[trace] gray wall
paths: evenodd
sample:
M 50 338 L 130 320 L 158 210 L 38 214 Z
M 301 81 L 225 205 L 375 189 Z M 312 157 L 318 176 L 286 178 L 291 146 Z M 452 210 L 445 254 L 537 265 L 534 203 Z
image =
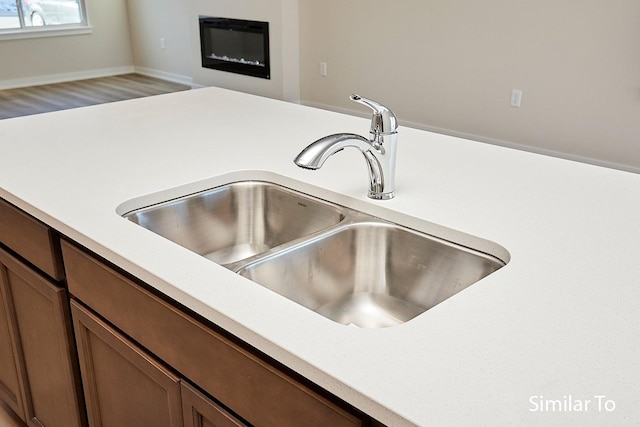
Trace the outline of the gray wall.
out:
M 131 39 L 131 46 L 134 64 L 143 71 L 163 77 L 188 83 L 192 81 L 192 54 L 198 47 L 191 46 L 190 27 L 190 18 L 188 2 L 171 0 L 127 0 Z M 161 44 L 161 39 L 164 39 L 164 49 Z
M 264 96 L 280 99 L 285 99 L 298 102 L 299 97 L 298 68 L 297 43 L 297 0 L 190 0 L 190 17 L 191 43 L 195 48 L 192 57 L 192 64 L 194 83 L 206 86 L 216 86 L 253 93 Z M 271 78 L 268 80 L 202 68 L 199 47 L 199 29 L 197 19 L 199 15 L 255 20 L 269 22 L 270 52 Z M 292 43 L 296 48 L 292 49 Z
M 529 1 L 489 0 L 479 2 L 464 0 L 406 0 L 391 3 L 383 0 L 299 0 L 300 17 L 301 99 L 303 103 L 343 111 L 362 110 L 347 100 L 349 93 L 356 92 L 387 103 L 405 124 L 510 146 L 523 146 L 527 149 L 640 172 L 640 2 L 636 0 Z M 522 108 L 510 107 L 512 88 L 523 90 Z M 320 77 L 319 64 L 327 61 L 327 77 Z
M 346 99 L 354 91 L 381 101 L 393 108 L 403 124 L 480 140 L 640 172 L 640 48 L 640 2 L 636 0 L 535 1 L 491 0 L 476 2 L 465 0 L 405 0 L 391 3 L 383 0 L 87 0 L 93 29 L 92 35 L 37 39 L 0 41 L 0 85 L 61 75 L 83 75 L 101 71 L 134 69 L 150 74 L 200 85 L 214 85 L 360 115 L 368 114 Z M 198 14 L 269 20 L 272 26 L 272 81 L 266 81 L 200 68 L 197 25 Z M 512 88 L 524 91 L 521 109 L 509 106 Z M 328 64 L 328 76 L 320 77 L 319 62 Z M 160 38 L 165 38 L 165 49 L 160 48 Z
M 128 0 L 133 55 L 136 68 L 150 74 L 185 82 L 189 81 L 195 86 L 217 86 L 295 102 L 299 102 L 298 17 L 298 0 L 190 0 L 186 1 L 164 0 Z M 266 80 L 202 68 L 200 55 L 198 15 L 215 16 L 266 21 L 270 24 L 270 40 L 271 80 Z M 165 49 L 161 48 L 160 39 L 165 39 Z

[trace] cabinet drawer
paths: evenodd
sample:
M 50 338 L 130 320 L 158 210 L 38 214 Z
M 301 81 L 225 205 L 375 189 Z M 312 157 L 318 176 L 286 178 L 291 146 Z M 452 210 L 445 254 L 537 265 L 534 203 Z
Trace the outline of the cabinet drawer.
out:
M 257 426 L 358 426 L 363 424 L 360 418 L 305 386 L 259 357 L 212 330 L 77 248 L 63 241 L 62 248 L 70 293 L 82 301 L 150 351 L 246 420 Z
M 62 261 L 58 244 L 59 240 L 51 228 L 32 217 L 0 198 L 0 243 L 5 245 L 57 281 L 64 279 L 64 271 L 62 265 Z

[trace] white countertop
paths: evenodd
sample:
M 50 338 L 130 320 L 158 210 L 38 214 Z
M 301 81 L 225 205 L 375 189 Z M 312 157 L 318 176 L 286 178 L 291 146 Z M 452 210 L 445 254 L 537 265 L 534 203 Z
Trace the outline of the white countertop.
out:
M 638 425 L 640 421 L 640 175 L 632 174 L 401 127 L 399 133 L 395 200 L 375 202 L 366 198 L 368 178 L 364 160 L 356 150 L 345 150 L 330 158 L 321 170 L 313 172 L 297 168 L 291 160 L 305 145 L 327 134 L 341 132 L 368 133 L 369 120 L 214 88 L 207 88 L 149 98 L 0 121 L 0 196 L 123 268 L 379 420 L 390 425 Z M 158 192 L 175 196 L 174 186 L 200 190 L 227 182 L 232 178 L 281 179 L 303 191 L 390 219 L 428 228 L 430 222 L 498 243 L 508 250 L 511 258 L 507 266 L 403 325 L 379 330 L 341 326 L 116 215 L 116 208 L 128 200 Z

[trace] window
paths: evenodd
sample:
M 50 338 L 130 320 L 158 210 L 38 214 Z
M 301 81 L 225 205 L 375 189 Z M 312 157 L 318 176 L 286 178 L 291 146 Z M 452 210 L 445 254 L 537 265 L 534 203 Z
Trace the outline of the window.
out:
M 24 33 L 37 33 L 54 29 L 87 28 L 87 23 L 84 0 L 0 0 L 0 34 L 5 33 L 17 34 Z

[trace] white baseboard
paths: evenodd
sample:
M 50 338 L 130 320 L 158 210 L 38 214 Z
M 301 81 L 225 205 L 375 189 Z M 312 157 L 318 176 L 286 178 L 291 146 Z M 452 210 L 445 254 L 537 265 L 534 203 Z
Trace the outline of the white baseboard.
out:
M 189 76 L 180 75 L 152 69 L 144 67 L 124 66 L 104 69 L 39 76 L 0 81 L 0 90 L 34 86 L 39 85 L 61 83 L 86 79 L 106 77 L 131 73 L 136 73 L 194 87 L 200 87 L 193 84 L 193 78 Z
M 0 90 L 9 89 L 48 84 L 52 84 L 94 78 L 106 77 L 121 74 L 134 73 L 134 66 L 125 66 L 123 67 L 118 67 L 103 69 L 57 74 L 29 77 L 18 79 L 0 81 Z
M 408 127 L 427 131 L 471 140 L 490 144 L 534 153 L 588 164 L 640 174 L 640 168 L 628 165 L 568 153 L 507 141 L 446 129 L 430 126 L 425 124 L 399 120 L 400 124 Z M 369 117 L 369 113 L 326 105 L 318 103 L 301 102 L 302 105 L 328 110 L 360 117 Z
M 194 85 L 192 77 L 171 73 L 166 72 L 145 67 L 136 66 L 134 68 L 136 73 L 148 76 L 153 77 L 172 82 L 186 85 L 195 88 L 201 86 Z

